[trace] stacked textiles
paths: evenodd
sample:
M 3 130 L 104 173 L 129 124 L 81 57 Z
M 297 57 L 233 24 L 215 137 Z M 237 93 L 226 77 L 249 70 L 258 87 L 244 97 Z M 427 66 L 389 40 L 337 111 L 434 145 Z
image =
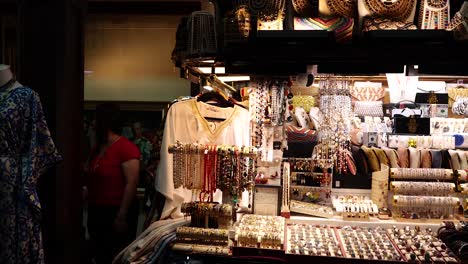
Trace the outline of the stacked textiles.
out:
M 161 263 L 161 257 L 164 253 L 168 245 L 176 239 L 176 235 L 175 232 L 178 227 L 190 225 L 190 218 L 186 219 L 173 219 L 157 221 L 150 225 L 143 233 L 139 235 L 137 239 L 123 250 L 114 259 L 113 264 L 122 263 L 142 264 L 145 263 Z
M 351 40 L 353 31 L 354 24 L 354 20 L 352 18 L 342 17 L 331 17 L 321 16 L 323 17 L 311 18 L 306 18 L 294 17 L 294 30 L 322 30 L 333 31 L 335 34 L 337 42 L 346 42 Z

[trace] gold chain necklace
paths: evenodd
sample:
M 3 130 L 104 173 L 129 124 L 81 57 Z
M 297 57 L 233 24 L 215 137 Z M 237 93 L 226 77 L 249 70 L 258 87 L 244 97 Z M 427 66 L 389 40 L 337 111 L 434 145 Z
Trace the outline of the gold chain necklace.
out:
M 415 0 L 399 0 L 395 1 L 387 0 L 363 0 L 367 8 L 372 14 L 372 16 L 381 16 L 390 18 L 402 21 L 408 19 L 412 13 L 415 2 Z
M 327 4 L 332 14 L 348 17 L 354 17 L 354 12 L 356 4 L 356 0 L 327 0 Z

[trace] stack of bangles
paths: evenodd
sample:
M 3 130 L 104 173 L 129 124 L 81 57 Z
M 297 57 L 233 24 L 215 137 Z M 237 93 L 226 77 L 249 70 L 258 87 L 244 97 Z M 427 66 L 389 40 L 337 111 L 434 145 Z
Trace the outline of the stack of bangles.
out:
M 419 182 L 399 181 L 395 181 L 390 184 L 395 194 L 410 195 L 447 195 L 454 192 L 456 187 L 454 183 L 438 182 Z
M 215 217 L 228 217 L 232 216 L 232 206 L 228 204 L 209 203 L 197 202 L 189 202 L 191 203 L 186 203 L 182 204 L 182 206 L 181 210 L 186 216 L 199 215 L 207 215 Z
M 453 180 L 453 171 L 448 169 L 441 169 L 419 168 L 391 168 L 391 178 L 396 179 L 420 180 Z
M 214 243 L 212 242 L 228 243 L 228 235 L 229 231 L 226 229 L 208 229 L 204 228 L 184 227 L 179 227 L 176 231 L 176 236 L 179 241 L 190 241 L 194 242 L 195 241 L 202 244 L 205 242 L 208 244 Z
M 393 196 L 394 205 L 398 207 L 447 207 L 445 206 L 454 207 L 459 204 L 459 199 L 455 197 L 447 197 L 425 196 L 415 196 L 397 195 Z

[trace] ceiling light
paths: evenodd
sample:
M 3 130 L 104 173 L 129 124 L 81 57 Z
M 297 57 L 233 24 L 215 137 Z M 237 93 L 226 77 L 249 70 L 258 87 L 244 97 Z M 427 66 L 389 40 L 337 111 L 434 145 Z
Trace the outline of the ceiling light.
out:
M 228 82 L 245 81 L 250 81 L 250 76 L 218 76 L 218 79 L 224 82 Z
M 201 62 L 206 63 L 215 63 L 215 60 L 204 60 Z
M 206 74 L 211 74 L 212 72 L 212 67 L 199 67 L 198 70 L 203 73 Z M 218 74 L 225 74 L 225 67 L 215 67 L 215 72 L 213 73 Z
M 208 85 L 204 85 L 206 86 L 203 86 L 203 90 L 204 89 L 208 91 L 212 91 L 213 89 L 214 88 Z

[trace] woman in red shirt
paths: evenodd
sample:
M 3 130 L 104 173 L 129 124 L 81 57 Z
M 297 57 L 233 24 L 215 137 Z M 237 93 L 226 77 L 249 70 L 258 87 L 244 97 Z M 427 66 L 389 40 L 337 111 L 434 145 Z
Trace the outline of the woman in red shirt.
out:
M 136 232 L 137 213 L 135 199 L 139 176 L 140 152 L 138 147 L 120 134 L 122 126 L 120 118 L 120 108 L 114 104 L 102 104 L 97 106 L 95 115 L 96 121 L 96 146 L 94 146 L 89 159 L 87 184 L 88 192 L 88 228 L 91 238 L 96 244 L 95 260 L 97 264 L 106 263 L 111 263 L 113 258 L 135 238 Z

